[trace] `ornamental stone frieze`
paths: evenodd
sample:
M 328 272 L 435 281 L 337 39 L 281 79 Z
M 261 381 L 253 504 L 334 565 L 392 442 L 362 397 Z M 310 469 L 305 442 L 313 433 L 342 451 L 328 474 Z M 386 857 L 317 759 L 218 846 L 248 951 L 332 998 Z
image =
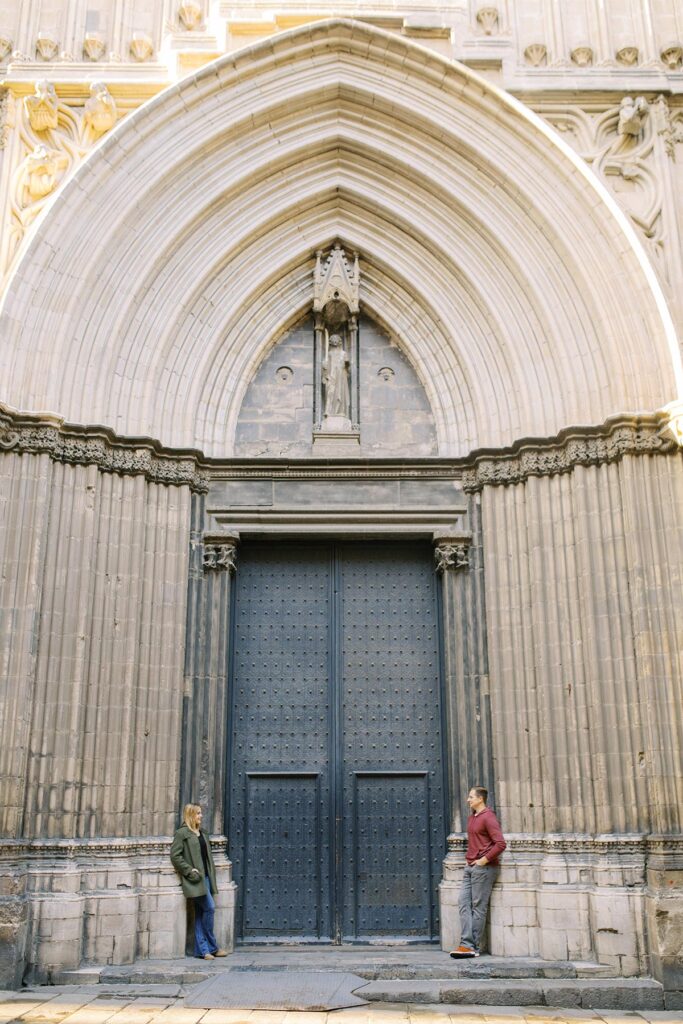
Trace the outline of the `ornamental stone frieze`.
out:
M 598 856 L 606 862 L 613 858 L 636 857 L 657 857 L 680 858 L 683 854 L 683 839 L 680 835 L 638 834 L 611 834 L 597 835 L 571 833 L 539 834 L 512 834 L 508 832 L 506 836 L 509 854 L 536 854 L 572 856 Z M 450 833 L 447 838 L 448 853 L 460 856 L 468 843 L 466 833 Z
M 475 492 L 485 487 L 521 483 L 531 476 L 547 476 L 569 472 L 577 466 L 600 465 L 618 461 L 627 455 L 669 455 L 680 452 L 683 442 L 683 416 L 678 402 L 652 415 L 611 417 L 601 427 L 569 427 L 554 438 L 520 440 L 509 449 L 475 451 L 467 459 L 453 460 L 446 466 L 426 470 L 427 476 L 460 473 L 464 491 Z M 58 417 L 22 414 L 0 404 L 0 449 L 28 454 L 47 453 L 56 461 L 85 465 L 95 464 L 103 471 L 145 476 L 150 482 L 189 486 L 193 491 L 201 493 L 208 491 L 213 465 L 218 479 L 222 472 L 220 463 L 207 465 L 200 452 L 166 449 L 155 440 L 123 437 L 108 429 L 67 424 Z M 436 555 L 438 571 L 467 567 L 467 541 L 459 537 L 452 544 L 449 538 L 437 538 L 437 542 L 444 550 Z M 364 478 L 371 472 L 367 465 L 353 466 L 353 458 L 335 472 L 341 477 Z M 255 467 L 234 470 L 233 475 L 278 475 L 272 470 Z M 313 464 L 307 469 L 304 460 L 296 476 L 320 476 L 321 469 Z M 206 568 L 230 568 L 220 563 L 216 562 Z
M 188 486 L 194 491 L 202 492 L 208 488 L 208 478 L 200 467 L 195 453 L 175 452 L 165 449 L 154 440 L 135 438 L 123 438 L 104 428 L 90 428 L 66 424 L 60 418 L 22 415 L 0 405 L 0 448 L 23 454 L 47 453 L 54 461 L 80 465 L 96 465 L 101 471 L 144 476 L 149 482 Z
M 531 476 L 549 476 L 572 471 L 575 467 L 613 463 L 628 455 L 672 454 L 680 450 L 672 434 L 672 415 L 663 411 L 650 416 L 610 418 L 601 428 L 568 428 L 552 439 L 532 439 L 519 441 L 507 451 L 474 453 L 469 466 L 463 471 L 462 482 L 464 491 L 473 492 L 484 487 L 523 483 Z

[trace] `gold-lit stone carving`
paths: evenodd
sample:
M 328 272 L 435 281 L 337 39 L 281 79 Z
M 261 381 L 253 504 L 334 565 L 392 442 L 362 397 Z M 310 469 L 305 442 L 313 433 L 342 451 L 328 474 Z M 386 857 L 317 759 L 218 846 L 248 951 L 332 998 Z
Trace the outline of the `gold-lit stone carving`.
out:
M 53 85 L 48 81 L 44 79 L 36 83 L 34 96 L 25 97 L 24 105 L 32 130 L 39 132 L 56 128 L 58 123 L 58 99 Z

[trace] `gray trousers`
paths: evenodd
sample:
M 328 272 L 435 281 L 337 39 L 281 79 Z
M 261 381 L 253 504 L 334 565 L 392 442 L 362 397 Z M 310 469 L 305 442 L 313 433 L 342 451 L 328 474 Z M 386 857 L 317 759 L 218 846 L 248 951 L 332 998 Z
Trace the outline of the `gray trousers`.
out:
M 479 952 L 481 938 L 484 931 L 491 892 L 498 874 L 498 866 L 487 865 L 483 866 L 471 866 L 467 865 L 464 870 L 463 880 L 459 900 L 459 908 L 461 927 L 460 944 Z

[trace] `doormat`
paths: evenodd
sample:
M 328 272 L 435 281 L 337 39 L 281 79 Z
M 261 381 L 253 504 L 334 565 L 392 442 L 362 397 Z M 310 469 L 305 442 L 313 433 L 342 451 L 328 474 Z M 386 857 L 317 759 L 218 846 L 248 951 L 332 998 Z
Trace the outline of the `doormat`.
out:
M 226 970 L 197 985 L 184 1001 L 185 1007 L 210 1009 L 219 1008 L 318 1011 L 365 1005 L 366 1001 L 354 995 L 352 991 L 366 985 L 367 980 L 351 973 L 279 971 L 242 971 Z

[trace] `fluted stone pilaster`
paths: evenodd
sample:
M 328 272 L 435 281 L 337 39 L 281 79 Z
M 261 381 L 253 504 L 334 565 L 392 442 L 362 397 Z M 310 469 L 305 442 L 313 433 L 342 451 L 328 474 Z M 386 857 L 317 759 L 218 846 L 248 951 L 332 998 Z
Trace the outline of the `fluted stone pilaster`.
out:
M 214 834 L 225 835 L 224 808 L 227 764 L 228 684 L 230 649 L 232 588 L 237 554 L 237 535 L 229 535 L 215 541 L 204 539 L 202 531 L 204 519 L 204 496 L 196 495 L 193 500 L 185 670 L 185 689 L 183 705 L 183 746 L 180 803 L 195 802 L 202 804 L 207 825 Z
M 466 795 L 472 785 L 484 785 L 493 791 L 494 783 L 490 762 L 489 719 L 490 712 L 487 688 L 487 662 L 483 605 L 483 570 L 477 498 L 471 504 L 472 534 L 435 535 L 435 568 L 441 580 L 445 704 L 447 735 L 447 766 L 451 804 L 449 827 L 452 832 L 458 833 L 464 831 L 467 813 Z

